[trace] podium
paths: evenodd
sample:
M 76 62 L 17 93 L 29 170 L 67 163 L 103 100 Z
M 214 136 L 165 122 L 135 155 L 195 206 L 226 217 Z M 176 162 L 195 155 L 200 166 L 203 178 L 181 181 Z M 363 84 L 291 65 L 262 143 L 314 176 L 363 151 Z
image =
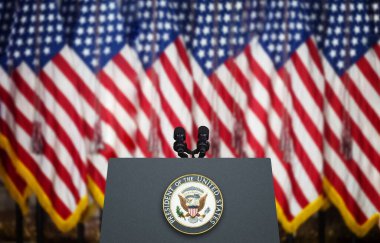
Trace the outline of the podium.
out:
M 279 236 L 275 205 L 272 174 L 270 159 L 265 158 L 259 159 L 248 158 L 240 159 L 225 158 L 209 159 L 156 159 L 121 158 L 110 160 L 107 178 L 106 193 L 101 229 L 101 242 L 250 242 L 279 242 Z

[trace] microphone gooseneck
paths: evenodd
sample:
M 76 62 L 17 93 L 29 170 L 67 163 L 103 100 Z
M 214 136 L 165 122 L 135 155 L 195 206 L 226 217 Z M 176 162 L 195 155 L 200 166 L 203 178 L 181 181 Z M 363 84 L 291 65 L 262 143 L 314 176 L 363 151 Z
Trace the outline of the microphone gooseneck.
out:
M 206 154 L 210 147 L 210 144 L 208 140 L 209 138 L 209 130 L 208 128 L 204 126 L 200 126 L 198 129 L 198 138 L 197 147 L 195 150 L 191 150 L 187 147 L 186 140 L 186 133 L 184 128 L 180 127 L 176 127 L 174 131 L 173 137 L 175 141 L 173 145 L 173 148 L 175 152 L 177 152 L 178 156 L 182 158 L 188 158 L 188 155 L 191 155 L 192 159 L 196 157 L 193 155 L 199 154 L 198 158 L 204 158 Z

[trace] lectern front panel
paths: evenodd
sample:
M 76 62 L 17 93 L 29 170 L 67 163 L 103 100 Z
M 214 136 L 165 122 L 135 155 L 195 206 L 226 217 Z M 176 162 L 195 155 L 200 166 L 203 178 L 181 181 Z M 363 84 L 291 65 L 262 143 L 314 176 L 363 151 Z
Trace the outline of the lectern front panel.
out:
M 230 158 L 210 159 L 153 159 L 122 158 L 111 159 L 109 165 L 101 233 L 101 242 L 230 242 L 279 242 L 270 159 L 234 159 Z

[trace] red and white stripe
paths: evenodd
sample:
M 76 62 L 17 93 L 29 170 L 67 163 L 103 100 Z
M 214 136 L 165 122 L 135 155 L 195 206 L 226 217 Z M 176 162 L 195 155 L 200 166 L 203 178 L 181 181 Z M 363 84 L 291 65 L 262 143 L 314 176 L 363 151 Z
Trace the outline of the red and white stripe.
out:
M 256 129 L 265 129 L 265 132 L 252 130 L 252 137 L 259 143 L 251 149 L 259 151 L 264 150 L 266 155 L 272 159 L 272 166 L 276 199 L 284 214 L 286 222 L 282 222 L 288 231 L 295 231 L 302 221 L 307 219 L 314 211 L 305 216 L 303 210 L 318 199 L 322 194 L 321 176 L 323 165 L 323 103 L 324 81 L 323 73 L 318 68 L 320 64 L 317 56 L 317 49 L 312 39 L 309 39 L 294 52 L 290 58 L 280 70 L 276 71 L 270 59 L 259 43 L 254 41 L 244 53 L 250 65 L 249 71 L 253 73 L 251 102 L 250 109 L 254 118 Z M 280 148 L 280 138 L 283 125 L 283 116 L 286 112 L 290 117 L 290 131 L 292 147 L 292 153 L 290 161 L 283 161 L 283 153 Z M 290 85 L 284 85 L 287 79 Z M 304 219 L 296 220 L 298 216 Z
M 152 156 L 148 143 L 152 115 L 158 116 L 158 122 L 159 156 L 174 157 L 171 145 L 172 132 L 176 126 L 184 126 L 188 131 L 192 132 L 191 105 L 191 86 L 192 82 L 191 75 L 186 72 L 185 66 L 181 60 L 178 46 L 184 46 L 179 39 L 166 48 L 149 70 L 144 71 L 135 52 L 127 45 L 100 71 L 99 75 L 95 76 L 74 51 L 70 52 L 62 52 L 62 59 L 73 57 L 73 63 L 67 63 L 64 75 L 70 80 L 79 80 L 79 85 L 76 91 L 81 98 L 85 114 L 85 121 L 90 132 L 98 114 L 102 120 L 102 136 L 106 148 L 98 153 L 89 153 L 89 175 L 104 195 L 108 159 L 112 157 L 148 157 Z M 160 79 L 155 81 L 154 74 Z M 101 206 L 103 202 L 98 202 Z
M 77 214 L 79 203 L 85 203 L 87 197 L 86 178 L 86 150 L 83 138 L 84 134 L 83 123 L 81 116 L 82 110 L 78 99 L 74 92 L 75 88 L 63 75 L 59 75 L 60 69 L 60 62 L 54 59 L 45 65 L 40 74 L 41 81 L 37 84 L 38 77 L 25 63 L 21 63 L 12 73 L 13 82 L 1 81 L 1 89 L 6 105 L 7 112 L 11 113 L 6 125 L 8 134 L 15 136 L 11 143 L 22 163 L 23 175 L 36 193 L 42 205 L 48 210 L 58 227 L 64 231 L 69 230 L 69 225 L 64 224 L 73 214 Z M 31 151 L 33 122 L 37 119 L 42 125 L 42 134 L 44 142 L 43 153 L 38 155 Z M 35 90 L 39 88 L 39 94 Z
M 192 93 L 193 85 L 191 73 L 187 66 L 188 59 L 182 39 L 178 37 L 160 54 L 150 68 L 143 70 L 142 66 L 137 69 L 142 71 L 138 72 L 139 88 L 139 94 L 140 110 L 138 111 L 137 122 L 139 128 L 146 130 L 145 133 L 151 131 L 151 126 L 156 126 L 159 142 L 158 157 L 175 157 L 174 153 L 172 149 L 172 132 L 176 126 L 180 126 L 184 127 L 188 135 L 188 143 L 191 144 L 193 140 L 191 136 L 194 125 L 192 118 L 192 107 L 193 97 Z M 158 118 L 157 124 L 152 124 L 151 116 Z M 145 139 L 149 140 L 149 134 L 145 134 Z
M 304 209 L 319 198 L 322 193 L 321 173 L 323 160 L 322 156 L 323 142 L 323 103 L 324 81 L 323 73 L 317 68 L 321 63 L 313 56 L 317 54 L 315 43 L 310 39 L 301 46 L 293 55 L 282 70 L 277 72 L 270 58 L 255 39 L 240 55 L 233 59 L 229 59 L 207 78 L 194 58 L 191 62 L 194 80 L 194 120 L 210 124 L 213 118 L 217 120 L 219 128 L 222 157 L 237 157 L 236 149 L 231 146 L 234 132 L 234 116 L 241 115 L 245 136 L 244 150 L 247 155 L 259 157 L 267 156 L 272 158 L 276 198 L 286 217 L 287 222 L 291 225 L 295 218 L 300 217 Z M 291 132 L 293 147 L 293 153 L 290 163 L 283 161 L 283 155 L 279 145 L 284 105 L 287 104 L 286 111 L 291 117 Z M 285 75 L 289 75 L 290 87 L 287 88 L 284 84 Z M 299 224 L 288 230 L 295 231 Z M 284 97 L 289 97 L 289 101 L 285 102 Z
M 63 74 L 71 83 L 77 82 L 75 92 L 81 101 L 83 108 L 83 117 L 87 133 L 86 133 L 88 148 L 93 145 L 93 140 L 94 126 L 99 118 L 101 122 L 101 130 L 102 140 L 104 147 L 101 151 L 95 152 L 88 149 L 87 157 L 89 162 L 88 169 L 88 175 L 104 195 L 108 159 L 114 157 L 132 157 L 135 151 L 134 135 L 136 132 L 136 126 L 134 120 L 136 109 L 133 98 L 136 91 L 131 82 L 120 69 L 121 64 L 116 61 L 111 61 L 96 75 L 92 72 L 82 60 L 70 47 L 62 51 L 59 57 L 60 61 L 64 63 Z M 101 198 L 98 204 L 103 205 Z M 72 58 L 73 62 L 68 62 L 69 58 Z M 119 54 L 115 59 L 120 58 Z
M 193 114 L 194 118 L 196 124 L 210 126 L 210 134 L 219 133 L 220 139 L 220 157 L 236 157 L 235 149 L 232 146 L 232 138 L 234 123 L 232 106 L 232 97 L 228 90 L 230 87 L 224 86 L 223 81 L 231 84 L 231 75 L 229 74 L 230 78 L 225 78 L 226 70 L 221 67 L 214 73 L 209 76 L 206 75 L 197 62 L 195 58 L 191 58 L 191 65 L 194 82 L 194 100 L 195 98 Z M 216 128 L 212 126 L 218 126 Z
M 7 126 L 9 120 L 12 121 L 13 119 L 12 113 L 7 110 L 5 102 L 0 98 L 0 139 L 1 143 L 0 148 L 1 157 L 0 164 L 0 177 L 3 177 L 3 182 L 10 191 L 9 192 L 15 201 L 19 204 L 21 208 L 25 211 L 27 207 L 26 202 L 27 193 L 28 187 L 24 179 L 20 175 L 14 165 L 16 161 L 12 161 L 9 153 L 15 152 L 13 151 L 9 151 L 10 147 L 9 146 L 9 141 L 14 139 L 13 134 L 6 134 Z M 0 67 L 0 80 L 10 83 L 11 81 L 7 73 Z M 12 138 L 8 138 L 9 135 Z M 7 138 L 7 141 L 3 140 Z
M 195 217 L 198 213 L 198 208 L 189 208 L 188 210 L 191 217 Z
M 325 167 L 324 171 L 326 178 L 338 194 L 344 204 L 338 206 L 348 211 L 345 219 L 352 218 L 355 222 L 347 222 L 357 235 L 365 235 L 370 228 L 366 223 L 379 213 L 380 209 L 380 107 L 376 104 L 380 103 L 380 75 L 376 72 L 380 67 L 380 45 L 376 44 L 351 67 L 340 78 L 324 58 L 323 66 L 327 81 L 326 85 L 325 130 Z M 344 111 L 348 114 L 351 127 L 352 145 L 352 160 L 346 160 L 340 151 L 343 126 L 343 117 Z M 334 203 L 338 203 L 335 197 L 330 194 Z

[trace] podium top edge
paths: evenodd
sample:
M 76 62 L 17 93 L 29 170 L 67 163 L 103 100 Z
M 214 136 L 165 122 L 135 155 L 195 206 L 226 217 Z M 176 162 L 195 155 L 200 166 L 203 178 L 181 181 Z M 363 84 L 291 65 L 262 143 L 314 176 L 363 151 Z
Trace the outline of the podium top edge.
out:
M 189 162 L 189 160 L 193 161 L 194 162 L 205 162 L 209 160 L 212 161 L 221 160 L 225 161 L 228 160 L 241 161 L 252 162 L 265 161 L 269 161 L 270 163 L 271 159 L 269 158 L 199 158 L 201 159 L 195 158 L 137 158 L 125 157 L 121 157 L 119 158 L 111 158 L 110 157 L 109 162 L 125 160 L 131 160 L 136 161 L 136 160 L 140 161 L 163 160 L 181 162 Z

